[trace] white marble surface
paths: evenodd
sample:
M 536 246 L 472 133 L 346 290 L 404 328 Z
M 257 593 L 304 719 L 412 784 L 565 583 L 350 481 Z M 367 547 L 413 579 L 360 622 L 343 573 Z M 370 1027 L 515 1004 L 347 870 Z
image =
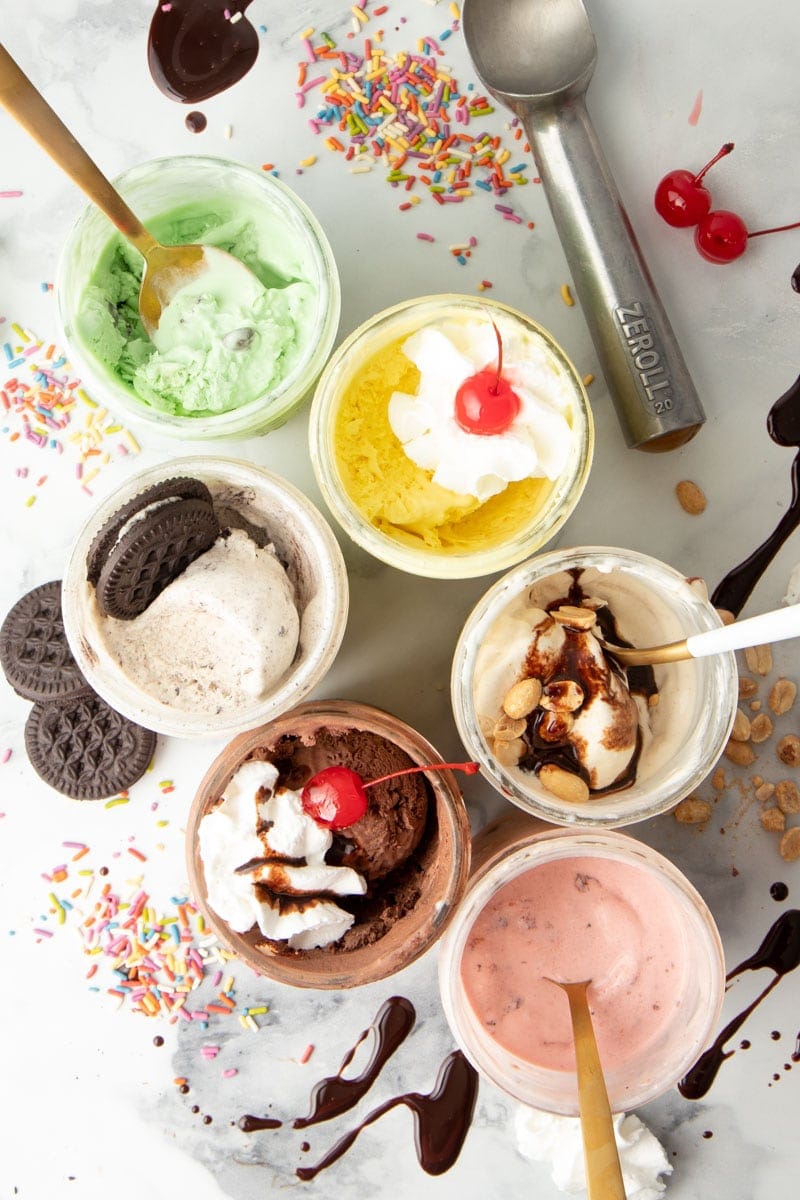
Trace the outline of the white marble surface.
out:
M 522 1159 L 514 1147 L 508 1100 L 482 1085 L 476 1119 L 456 1167 L 440 1179 L 423 1175 L 414 1156 L 410 1114 L 401 1109 L 367 1131 L 341 1162 L 307 1186 L 293 1176 L 301 1160 L 312 1161 L 374 1104 L 403 1089 L 429 1090 L 451 1042 L 436 998 L 434 953 L 396 980 L 348 995 L 296 994 L 237 971 L 239 1003 L 264 1001 L 271 1011 L 258 1035 L 221 1018 L 206 1032 L 117 1010 L 101 966 L 91 992 L 75 923 L 56 926 L 42 875 L 67 858 L 63 840 L 88 843 L 94 867 L 106 862 L 116 886 L 142 872 L 149 893 L 166 901 L 185 887 L 181 828 L 196 784 L 219 745 L 160 740 L 154 772 L 134 788 L 128 806 L 75 804 L 41 784 L 25 760 L 22 730 L 29 706 L 0 688 L 0 747 L 14 751 L 0 770 L 0 931 L 3 941 L 0 1197 L 33 1200 L 194 1196 L 243 1200 L 306 1187 L 311 1195 L 403 1197 L 557 1196 L 545 1170 Z M 717 269 L 697 257 L 689 235 L 668 229 L 651 209 L 654 184 L 669 167 L 700 166 L 727 139 L 737 142 L 735 154 L 708 179 L 717 203 L 737 209 L 752 228 L 800 218 L 800 134 L 796 98 L 800 9 L 788 0 L 680 0 L 588 1 L 601 56 L 589 99 L 595 122 L 707 410 L 708 425 L 690 446 L 655 458 L 626 450 L 600 379 L 591 388 L 599 438 L 592 478 L 564 540 L 634 546 L 714 583 L 770 530 L 788 501 L 790 452 L 772 445 L 763 427 L 767 410 L 800 370 L 800 299 L 788 285 L 800 253 L 800 232 L 760 239 L 737 264 Z M 512 202 L 537 225 L 532 234 L 500 221 L 488 196 L 440 211 L 428 200 L 406 215 L 379 173 L 356 178 L 312 135 L 292 96 L 300 33 L 309 24 L 343 37 L 352 22 L 347 3 L 319 0 L 283 5 L 254 0 L 249 16 L 266 27 L 257 65 L 240 84 L 203 106 L 209 129 L 198 137 L 184 130 L 184 110 L 158 93 L 148 74 L 144 47 L 154 0 L 27 0 L 4 11 L 3 40 L 109 174 L 157 154 L 203 152 L 274 164 L 322 219 L 339 263 L 343 289 L 342 335 L 375 310 L 404 297 L 495 282 L 492 295 L 532 312 L 561 341 L 583 372 L 597 370 L 581 311 L 563 305 L 558 289 L 569 276 L 540 188 L 517 188 Z M 668 1193 L 674 1200 L 721 1194 L 732 1200 L 775 1200 L 796 1187 L 799 1070 L 785 1072 L 799 1027 L 796 976 L 785 980 L 743 1029 L 753 1048 L 735 1054 L 702 1104 L 669 1093 L 641 1114 L 661 1137 L 675 1166 Z M 341 655 L 318 694 L 359 698 L 389 708 L 422 729 L 446 755 L 459 753 L 447 692 L 450 656 L 461 621 L 488 582 L 433 583 L 402 576 L 345 544 L 352 588 L 352 611 Z M 780 910 L 768 885 L 783 878 L 798 903 L 798 864 L 783 863 L 743 785 L 726 791 L 702 833 L 665 816 L 634 831 L 670 855 L 699 886 L 719 922 L 730 966 L 752 952 Z M 40 285 L 54 278 L 58 250 L 83 198 L 3 113 L 0 191 L 22 189 L 23 197 L 0 199 L 0 313 L 51 338 L 57 333 L 53 299 Z M 4 612 L 29 587 L 61 574 L 67 548 L 93 504 L 73 478 L 74 458 L 49 456 L 3 434 L 0 441 L 3 523 L 0 532 L 0 608 Z M 313 1131 L 305 1157 L 291 1129 L 247 1137 L 229 1124 L 243 1111 L 303 1112 L 311 1083 L 337 1068 L 344 1052 L 391 993 L 407 994 L 419 1010 L 418 1027 L 355 1113 Z M 305 450 L 306 415 L 264 439 L 220 448 L 275 468 L 317 497 Z M 448 28 L 448 5 L 390 0 L 388 13 L 366 28 L 385 27 L 388 49 L 416 48 L 416 36 Z M 127 473 L 187 449 L 145 435 L 141 453 L 105 468 L 93 489 L 103 496 Z M 746 611 L 778 605 L 800 548 L 796 537 L 774 561 Z M 696 478 L 709 496 L 706 514 L 692 519 L 679 508 L 672 489 L 680 478 Z M 486 784 L 470 781 L 466 791 L 475 828 L 500 806 Z M 734 984 L 725 1012 L 737 1013 L 767 980 L 750 976 Z M 471 78 L 462 39 L 454 35 L 444 60 L 465 81 Z M 479 240 L 469 267 L 458 266 L 444 247 L 474 234 Z M 786 775 L 768 742 L 756 767 L 768 779 Z M 777 670 L 800 677 L 796 647 L 776 653 Z M 209 1040 L 223 1046 L 218 1060 L 204 1062 L 198 1048 Z M 149 856 L 143 865 L 125 854 L 132 840 Z M 297 162 L 316 152 L 318 164 L 296 176 Z M 45 920 L 55 936 L 38 942 L 33 930 Z M 188 1076 L 191 1094 L 181 1097 L 171 1080 Z M 309 1041 L 318 1048 L 306 1066 L 296 1061 Z M 437 235 L 433 247 L 415 240 L 420 228 Z M 702 112 L 696 126 L 688 118 L 702 89 Z M 157 781 L 174 778 L 175 792 L 162 797 Z M 240 1068 L 235 1079 L 220 1077 L 228 1062 Z

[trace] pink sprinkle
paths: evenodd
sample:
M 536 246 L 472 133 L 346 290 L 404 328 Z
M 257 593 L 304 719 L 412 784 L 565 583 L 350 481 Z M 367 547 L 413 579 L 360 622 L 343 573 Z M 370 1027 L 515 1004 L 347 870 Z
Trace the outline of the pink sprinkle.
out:
M 304 1064 L 308 1062 L 313 1053 L 315 1048 L 313 1044 L 309 1044 L 305 1049 L 299 1060 L 300 1064 Z
M 418 232 L 417 235 L 417 239 L 432 243 L 436 240 L 433 236 L 428 233 Z
M 52 931 L 40 928 L 34 928 L 33 932 L 39 936 L 47 938 L 51 938 L 53 935 Z
M 307 54 L 309 62 L 316 62 L 316 53 L 309 39 L 304 39 L 303 44 Z
M 207 1059 L 214 1059 L 218 1055 L 220 1048 L 219 1046 L 211 1045 L 201 1046 L 201 1055 Z
M 688 118 L 688 123 L 694 127 L 698 124 L 701 112 L 703 99 L 703 90 L 701 89 L 698 93 L 691 112 Z
M 7 190 L 5 191 L 0 191 L 0 198 L 17 198 L 22 196 L 23 192 L 20 190 Z
M 161 7 L 161 11 L 166 12 L 170 12 L 172 9 L 172 3 L 165 3 L 160 6 Z
M 2 755 L 0 755 L 0 763 L 3 764 L 7 763 L 10 759 L 12 755 L 12 748 L 7 748 L 3 750 Z
M 235 1076 L 239 1073 L 236 1068 L 227 1068 L 222 1073 L 222 1077 L 227 1079 Z

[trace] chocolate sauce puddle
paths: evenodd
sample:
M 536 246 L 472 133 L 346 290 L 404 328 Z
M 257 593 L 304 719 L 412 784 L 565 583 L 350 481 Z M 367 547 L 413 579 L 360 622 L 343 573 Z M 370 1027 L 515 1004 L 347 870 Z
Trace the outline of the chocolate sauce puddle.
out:
M 158 88 L 171 99 L 193 105 L 210 98 L 231 87 L 247 74 L 255 62 L 259 51 L 258 32 L 244 15 L 252 0 L 173 0 L 169 6 L 159 2 L 151 21 L 147 49 L 149 70 Z
M 794 458 L 791 469 L 791 502 L 773 532 L 747 559 L 731 570 L 717 586 L 711 597 L 712 604 L 738 615 L 758 581 L 784 543 L 800 523 L 800 452 Z M 793 385 L 773 403 L 767 418 L 767 430 L 771 439 L 780 446 L 800 448 L 800 375 Z M 793 286 L 797 286 L 793 276 Z
M 753 1002 L 727 1024 L 710 1047 L 704 1052 L 678 1085 L 679 1092 L 688 1099 L 699 1099 L 709 1091 L 724 1061 L 733 1055 L 733 1050 L 725 1050 L 725 1045 L 741 1027 L 749 1016 L 777 985 L 783 977 L 800 966 L 800 910 L 792 909 L 784 912 L 772 925 L 756 952 L 733 969 L 726 977 L 729 982 L 748 970 L 771 969 L 776 975 Z
M 363 1129 L 397 1106 L 405 1104 L 414 1114 L 416 1151 L 420 1165 L 428 1174 L 439 1175 L 449 1169 L 457 1159 L 470 1125 L 477 1096 L 477 1074 L 460 1051 L 454 1051 L 443 1062 L 433 1090 L 428 1094 L 411 1092 L 390 1099 L 375 1109 L 354 1129 L 345 1134 L 316 1165 L 296 1169 L 296 1176 L 305 1181 L 313 1180 L 319 1172 L 331 1165 L 347 1151 Z
M 412 1030 L 416 1015 L 413 1005 L 405 997 L 394 996 L 384 1002 L 371 1025 L 361 1033 L 351 1048 L 347 1051 L 337 1074 L 320 1080 L 312 1089 L 309 1116 L 294 1119 L 292 1128 L 299 1129 L 335 1118 L 355 1106 L 372 1086 L 383 1067 Z M 372 1029 L 376 1032 L 376 1042 L 368 1062 L 360 1075 L 351 1079 L 342 1079 L 342 1074 Z M 246 1114 L 238 1119 L 237 1124 L 242 1131 L 249 1132 L 280 1127 L 282 1123 L 277 1119 Z
M 369 1029 L 365 1030 L 343 1060 L 339 1073 L 321 1080 L 314 1086 L 311 1097 L 311 1111 L 308 1116 L 293 1120 L 293 1128 L 302 1129 L 314 1124 L 332 1119 L 354 1107 L 371 1086 L 385 1064 L 413 1029 L 416 1014 L 413 1005 L 404 997 L 392 997 L 381 1006 L 373 1025 L 378 1038 L 369 1060 L 361 1074 L 351 1079 L 342 1078 L 342 1073 L 351 1061 L 358 1047 L 368 1035 Z

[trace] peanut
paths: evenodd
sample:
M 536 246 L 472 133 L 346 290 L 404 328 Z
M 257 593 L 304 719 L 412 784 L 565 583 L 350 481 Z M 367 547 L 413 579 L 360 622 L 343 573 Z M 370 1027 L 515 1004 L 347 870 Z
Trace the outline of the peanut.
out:
M 756 787 L 755 796 L 758 802 L 764 804 L 772 798 L 776 791 L 775 785 L 767 782 L 763 782 Z
M 775 785 L 775 796 L 776 802 L 780 810 L 786 814 L 794 814 L 800 812 L 800 790 L 796 784 L 790 780 L 782 780 Z
M 773 724 L 767 713 L 761 713 L 754 718 L 750 724 L 750 731 L 751 739 L 754 744 L 760 744 L 767 740 L 773 734 Z
M 509 742 L 521 737 L 526 728 L 526 721 L 523 719 L 514 719 L 503 713 L 499 717 L 494 726 L 492 733 L 493 738 L 497 741 L 502 741 Z
M 724 753 L 726 757 L 739 766 L 749 766 L 755 761 L 756 756 L 750 745 L 744 742 L 739 742 L 732 740 L 727 743 Z
M 751 724 L 749 719 L 743 711 L 737 708 L 731 734 L 731 739 L 737 742 L 746 742 L 750 739 L 751 731 Z
M 564 802 L 578 804 L 585 803 L 589 798 L 589 787 L 581 777 L 565 770 L 555 764 L 545 763 L 539 771 L 539 779 L 546 790 Z
M 682 508 L 691 515 L 698 515 L 705 511 L 707 502 L 704 492 L 694 481 L 682 480 L 675 487 L 676 496 Z
M 674 817 L 679 823 L 690 824 L 700 824 L 709 820 L 713 811 L 710 803 L 695 796 L 691 795 L 681 801 L 674 810 Z
M 783 715 L 791 709 L 797 696 L 797 687 L 794 682 L 785 678 L 779 678 L 773 686 L 769 694 L 768 702 L 770 708 L 775 715 Z
M 748 676 L 744 676 L 739 678 L 739 686 L 738 690 L 740 699 L 747 699 L 755 695 L 758 689 L 757 682 Z
M 772 669 L 773 664 L 771 647 L 768 645 L 759 645 L 761 646 L 749 647 L 744 651 L 746 660 L 749 670 L 758 675 L 762 676 L 766 676 Z
M 790 766 L 796 766 L 800 765 L 800 738 L 793 734 L 789 734 L 780 739 L 776 747 L 776 753 L 781 762 Z
M 539 702 L 542 691 L 542 686 L 539 678 L 529 677 L 517 681 L 509 690 L 504 698 L 502 707 L 507 716 L 516 720 L 526 717 L 535 709 Z
M 800 857 L 800 826 L 796 826 L 786 831 L 783 835 L 780 842 L 780 853 L 785 861 L 794 861 Z
M 503 766 L 516 766 L 519 762 L 525 750 L 525 743 L 520 739 L 495 741 L 493 747 L 495 759 Z
M 760 823 L 765 830 L 773 832 L 782 832 L 785 828 L 785 817 L 779 808 L 773 806 L 763 810 L 760 815 Z
M 540 702 L 542 708 L 558 712 L 573 712 L 581 706 L 584 700 L 584 689 L 574 680 L 560 680 L 547 685 L 543 690 Z
M 570 605 L 565 605 L 551 612 L 551 616 L 560 624 L 584 631 L 590 630 L 596 622 L 596 613 L 591 609 Z

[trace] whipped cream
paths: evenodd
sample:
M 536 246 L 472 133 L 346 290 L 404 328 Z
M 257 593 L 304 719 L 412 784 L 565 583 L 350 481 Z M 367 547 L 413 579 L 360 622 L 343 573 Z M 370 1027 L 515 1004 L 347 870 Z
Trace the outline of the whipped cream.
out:
M 324 858 L 333 841 L 332 833 L 303 812 L 301 793 L 276 786 L 279 770 L 270 762 L 254 761 L 243 764 L 230 780 L 218 805 L 204 816 L 197 831 L 209 905 L 237 932 L 247 932 L 256 923 L 265 938 L 287 942 L 290 948 L 304 950 L 323 946 L 339 939 L 353 923 L 354 917 L 327 898 L 331 895 L 364 895 L 367 886 L 363 877 L 350 868 L 328 865 Z
M 497 340 L 491 321 L 446 319 L 415 332 L 402 345 L 403 352 L 421 372 L 417 394 L 393 392 L 388 407 L 389 423 L 409 458 L 421 468 L 432 472 L 433 482 L 460 495 L 473 496 L 482 502 L 503 491 L 509 483 L 529 478 L 557 479 L 566 468 L 574 438 L 570 421 L 575 391 L 560 363 L 544 340 L 516 321 L 499 316 L 495 319 L 503 342 L 503 375 L 520 399 L 520 410 L 505 433 L 486 435 L 466 432 L 455 419 L 455 397 L 462 383 L 482 369 L 496 366 L 498 354 Z
M 520 1105 L 515 1113 L 514 1124 L 518 1151 L 525 1157 L 550 1167 L 552 1180 L 561 1191 L 571 1194 L 585 1192 L 586 1184 L 580 1119 L 549 1114 Z M 671 1174 L 673 1169 L 660 1142 L 635 1114 L 617 1114 L 613 1121 L 627 1200 L 658 1200 L 666 1192 L 666 1183 L 659 1177 Z

